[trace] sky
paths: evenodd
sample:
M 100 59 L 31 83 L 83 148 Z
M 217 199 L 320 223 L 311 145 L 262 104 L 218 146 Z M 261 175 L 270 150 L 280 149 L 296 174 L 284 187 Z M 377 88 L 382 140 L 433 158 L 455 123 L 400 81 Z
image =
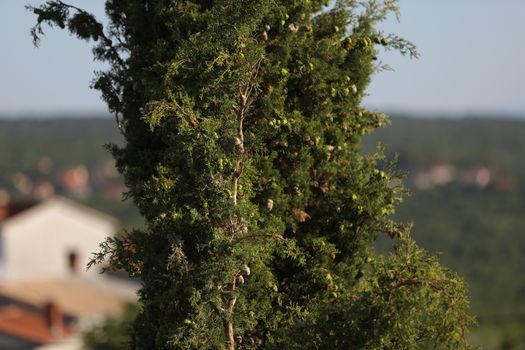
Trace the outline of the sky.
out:
M 380 26 L 384 31 L 398 34 L 417 45 L 421 58 L 413 60 L 393 52 L 382 53 L 379 59 L 393 68 L 393 71 L 383 71 L 374 76 L 364 103 L 367 107 L 384 112 L 405 112 L 421 116 L 430 115 L 458 116 L 468 114 L 480 114 L 494 116 L 525 116 L 525 0 L 490 1 L 486 0 L 400 0 L 401 14 L 399 23 L 393 16 Z M 58 114 L 76 114 L 105 113 L 106 109 L 97 92 L 89 88 L 95 70 L 104 69 L 101 64 L 92 60 L 91 46 L 72 37 L 64 31 L 49 28 L 38 49 L 33 47 L 29 31 L 35 20 L 33 14 L 23 8 L 26 3 L 36 5 L 43 2 L 36 0 L 0 0 L 0 116 L 17 117 L 26 115 L 47 116 Z M 104 0 L 71 0 L 72 3 L 83 7 L 102 17 Z

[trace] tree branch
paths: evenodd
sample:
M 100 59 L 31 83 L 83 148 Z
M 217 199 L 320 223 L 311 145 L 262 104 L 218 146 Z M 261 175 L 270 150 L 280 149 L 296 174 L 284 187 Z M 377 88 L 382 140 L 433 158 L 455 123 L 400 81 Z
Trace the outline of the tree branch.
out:
M 226 313 L 227 320 L 226 323 L 226 330 L 228 338 L 228 350 L 235 350 L 235 337 L 233 323 L 233 316 L 234 308 L 237 298 L 238 297 L 233 297 L 228 301 L 228 305 Z M 234 276 L 231 285 L 229 289 L 230 292 L 235 292 L 236 286 L 237 276 Z
M 250 105 L 251 107 L 252 101 L 250 98 L 257 85 L 254 81 L 258 74 L 262 60 L 258 59 L 252 67 L 248 81 L 244 85 L 239 87 L 239 106 L 235 112 L 239 124 L 238 131 L 238 135 L 236 141 L 238 148 L 239 146 L 240 155 L 235 167 L 233 179 L 233 191 L 232 198 L 235 206 L 237 205 L 238 199 L 238 182 L 244 167 L 245 150 L 244 143 L 245 141 L 244 136 L 244 121 L 247 115 Z
M 252 94 L 256 86 L 254 79 L 258 74 L 261 62 L 260 58 L 252 67 L 251 71 L 246 83 L 239 87 L 239 105 L 235 112 L 238 123 L 238 135 L 236 141 L 240 154 L 235 166 L 233 178 L 233 184 L 232 199 L 235 206 L 238 204 L 238 185 L 239 179 L 243 171 L 246 151 L 245 152 L 244 121 L 247 115 L 252 102 L 251 100 Z M 228 301 L 226 333 L 227 332 L 229 346 L 228 344 L 229 350 L 235 350 L 235 338 L 233 320 L 233 314 L 234 308 L 237 298 L 233 297 Z M 232 284 L 231 291 L 235 291 L 238 276 L 234 276 Z M 237 225 L 237 229 L 243 229 L 241 219 L 241 225 Z

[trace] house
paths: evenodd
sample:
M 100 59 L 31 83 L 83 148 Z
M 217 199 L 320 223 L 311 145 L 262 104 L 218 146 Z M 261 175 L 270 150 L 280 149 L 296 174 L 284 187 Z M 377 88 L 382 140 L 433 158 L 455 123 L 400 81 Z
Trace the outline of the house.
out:
M 8 204 L 0 210 L 0 283 L 44 279 L 66 278 L 76 274 L 85 277 L 99 275 L 97 270 L 86 271 L 86 266 L 94 252 L 98 251 L 100 243 L 107 237 L 116 233 L 117 227 L 117 220 L 107 215 L 62 197 L 55 197 L 43 202 L 35 203 Z
M 107 237 L 116 233 L 118 222 L 112 217 L 62 197 L 55 197 L 41 202 L 4 203 L 0 208 L 0 349 L 29 350 L 82 350 L 81 332 L 97 324 L 108 316 L 120 313 L 126 304 L 136 302 L 139 283 L 125 278 L 100 273 L 99 269 L 86 270 L 86 266 L 93 254 Z
M 121 313 L 126 304 L 136 302 L 136 286 L 130 284 L 127 289 L 128 293 L 119 292 L 111 288 L 112 281 L 106 280 L 104 284 L 93 284 L 91 280 L 73 278 L 66 280 L 54 280 L 16 283 L 0 285 L 0 349 L 39 350 L 82 350 L 82 332 L 95 326 L 107 317 Z
M 43 344 L 49 344 L 64 339 L 69 339 L 72 332 L 71 323 L 64 320 L 57 305 L 49 303 L 40 311 L 29 310 L 13 305 L 9 305 L 0 307 L 0 349 L 20 350 L 37 348 Z

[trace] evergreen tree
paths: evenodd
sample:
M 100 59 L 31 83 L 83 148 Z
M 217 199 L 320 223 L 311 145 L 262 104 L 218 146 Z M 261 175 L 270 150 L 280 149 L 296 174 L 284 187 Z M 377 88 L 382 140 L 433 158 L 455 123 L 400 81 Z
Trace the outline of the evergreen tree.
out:
M 140 292 L 141 310 L 134 324 L 133 349 L 413 349 L 430 345 L 448 348 L 468 348 L 464 328 L 468 325 L 466 288 L 459 277 L 444 268 L 411 240 L 408 228 L 390 218 L 405 192 L 391 162 L 384 161 L 381 151 L 366 157 L 360 153 L 361 136 L 388 122 L 386 116 L 366 110 L 359 105 L 372 75 L 378 67 L 375 61 L 379 45 L 415 55 L 411 44 L 395 36 L 382 34 L 374 25 L 398 9 L 394 1 L 263 0 L 106 0 L 105 7 L 109 22 L 106 28 L 88 12 L 57 0 L 32 9 L 38 18 L 33 31 L 36 44 L 44 24 L 60 26 L 82 39 L 95 41 L 94 58 L 110 63 L 110 70 L 98 73 L 92 86 L 100 90 L 126 140 L 124 147 L 109 146 L 126 183 L 131 198 L 147 221 L 147 230 L 134 230 L 105 242 L 96 260 L 109 259 L 114 267 L 121 268 L 144 281 Z M 372 244 L 383 233 L 398 241 L 394 252 L 384 257 L 373 253 Z

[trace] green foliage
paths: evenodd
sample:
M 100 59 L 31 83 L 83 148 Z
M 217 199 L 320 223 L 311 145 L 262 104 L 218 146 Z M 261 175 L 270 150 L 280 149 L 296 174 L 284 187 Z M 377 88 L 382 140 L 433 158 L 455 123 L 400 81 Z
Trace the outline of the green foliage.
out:
M 279 347 L 294 349 L 414 349 L 425 347 L 431 339 L 447 348 L 454 348 L 465 342 L 465 324 L 456 325 L 459 319 L 465 321 L 463 311 L 468 305 L 468 301 L 463 294 L 464 283 L 458 276 L 443 268 L 435 258 L 416 246 L 412 240 L 404 238 L 391 255 L 384 257 L 370 258 L 370 263 L 356 287 L 346 295 L 336 289 L 336 284 L 332 285 L 332 299 L 324 301 L 315 309 L 315 313 L 294 324 L 291 329 L 280 330 L 285 334 Z M 327 282 L 332 284 L 333 278 L 327 274 Z
M 95 57 L 110 62 L 111 70 L 99 73 L 95 82 L 116 117 L 127 144 L 110 148 L 133 199 L 148 225 L 107 241 L 99 255 L 144 281 L 140 294 L 142 308 L 133 327 L 135 349 L 172 349 L 341 348 L 352 346 L 401 350 L 425 343 L 450 348 L 468 348 L 463 332 L 470 319 L 465 315 L 467 304 L 463 284 L 412 243 L 405 228 L 389 218 L 405 192 L 391 165 L 381 167 L 385 160 L 380 151 L 364 158 L 360 153 L 361 136 L 386 122 L 386 116 L 364 110 L 359 104 L 375 68 L 376 44 L 411 51 L 407 42 L 386 37 L 373 26 L 396 8 L 394 2 L 315 1 L 305 0 L 278 2 L 271 0 L 225 1 L 107 1 L 106 8 L 110 23 L 105 34 L 90 14 L 56 0 L 34 10 L 39 20 L 34 32 L 37 38 L 43 22 L 65 27 L 81 38 L 101 41 L 94 48 Z M 371 246 L 380 233 L 399 239 L 399 248 L 392 257 L 375 259 Z
M 84 334 L 84 350 L 120 350 L 129 349 L 132 337 L 130 336 L 132 323 L 137 313 L 137 307 L 134 305 L 128 305 L 122 315 L 109 317 L 100 325 L 90 330 Z

